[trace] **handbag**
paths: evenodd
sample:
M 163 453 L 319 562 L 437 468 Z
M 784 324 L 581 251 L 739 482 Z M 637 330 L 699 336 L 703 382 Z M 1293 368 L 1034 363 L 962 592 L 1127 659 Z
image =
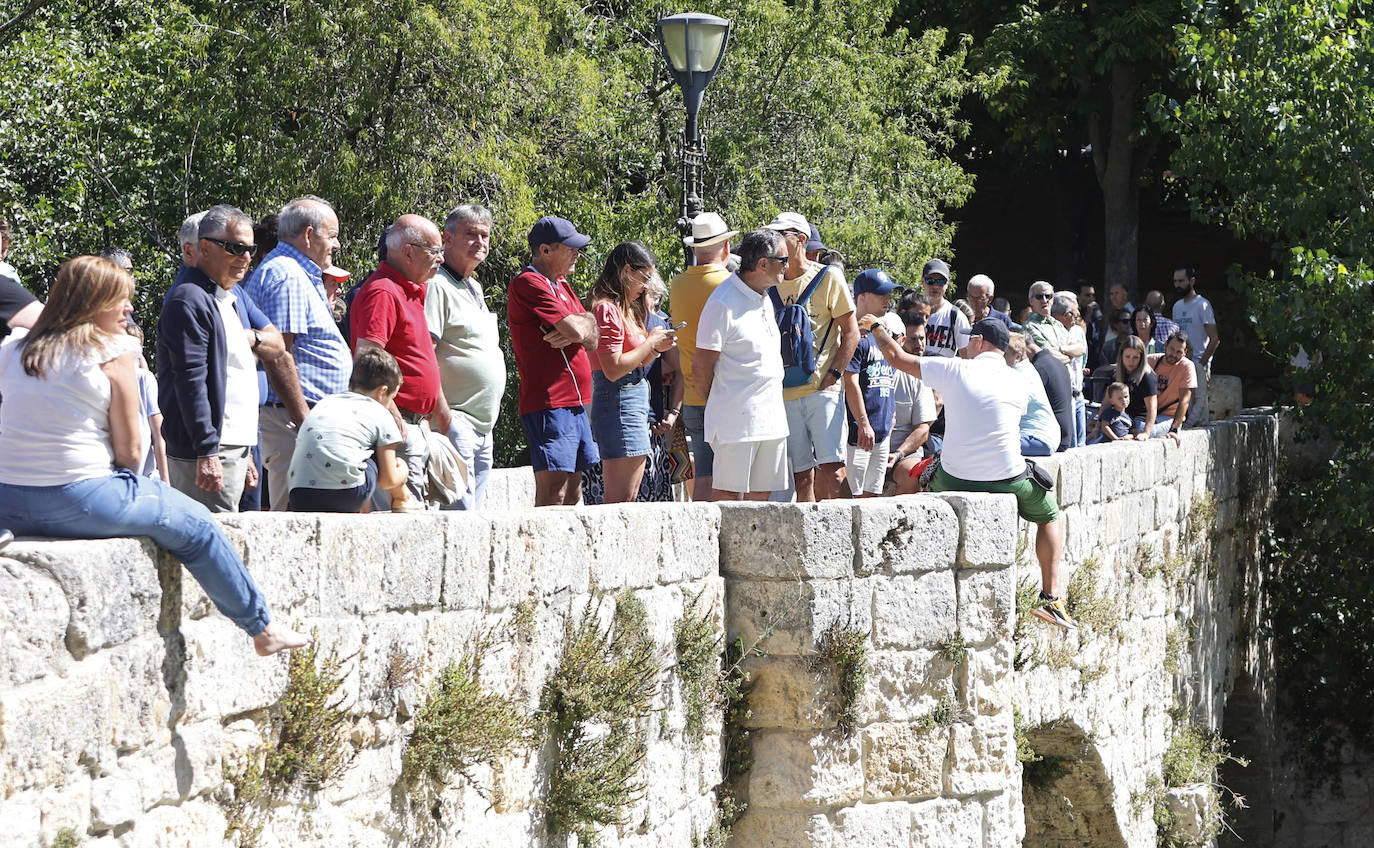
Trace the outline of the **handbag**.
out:
M 694 477 L 694 471 L 685 428 L 681 415 L 678 416 L 666 439 L 670 478 L 672 484 L 679 484 L 684 483 Z

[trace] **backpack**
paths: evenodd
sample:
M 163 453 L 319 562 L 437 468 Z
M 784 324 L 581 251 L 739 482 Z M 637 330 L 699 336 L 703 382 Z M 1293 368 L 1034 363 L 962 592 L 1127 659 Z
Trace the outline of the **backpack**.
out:
M 784 367 L 783 387 L 788 388 L 804 385 L 808 383 L 817 366 L 811 317 L 806 308 L 807 303 L 832 266 L 827 265 L 817 274 L 795 302 L 784 305 L 776 286 L 769 287 L 768 293 L 773 305 L 780 334 L 781 355 Z M 820 344 L 823 350 L 833 323 L 833 319 L 827 327 Z

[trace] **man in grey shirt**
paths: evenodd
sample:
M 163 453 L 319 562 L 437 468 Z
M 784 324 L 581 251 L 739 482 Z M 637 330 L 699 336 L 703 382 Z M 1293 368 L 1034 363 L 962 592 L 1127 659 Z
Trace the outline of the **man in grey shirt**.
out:
M 435 345 L 443 391 L 452 413 L 447 435 L 469 469 L 469 491 L 450 508 L 465 510 L 480 510 L 494 458 L 493 431 L 507 379 L 504 355 L 499 345 L 497 315 L 489 310 L 481 286 L 473 275 L 489 253 L 492 214 L 483 206 L 470 204 L 458 207 L 448 214 L 442 233 L 443 262 L 429 283 L 425 303 L 426 322 Z

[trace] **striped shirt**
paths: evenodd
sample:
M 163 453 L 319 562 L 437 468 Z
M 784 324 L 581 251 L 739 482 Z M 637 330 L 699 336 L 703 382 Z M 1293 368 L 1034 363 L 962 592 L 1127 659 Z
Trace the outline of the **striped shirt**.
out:
M 346 391 L 352 369 L 352 355 L 333 318 L 323 286 L 320 266 L 287 242 L 279 242 L 252 274 L 245 286 L 253 300 L 280 332 L 295 335 L 291 351 L 295 360 L 302 392 L 307 403 L 313 405 L 324 397 Z M 268 390 L 268 402 L 281 402 L 275 391 Z

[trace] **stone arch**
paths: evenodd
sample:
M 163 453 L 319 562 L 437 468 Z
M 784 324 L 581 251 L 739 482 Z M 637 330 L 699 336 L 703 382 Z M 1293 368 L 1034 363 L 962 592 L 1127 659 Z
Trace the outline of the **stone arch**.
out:
M 1068 720 L 1026 729 L 1026 736 L 1031 747 L 1043 760 L 1023 765 L 1022 788 L 1025 823 L 1024 848 L 1126 848 L 1126 841 L 1112 803 L 1111 785 L 1097 750 L 1087 739 L 1081 728 Z

